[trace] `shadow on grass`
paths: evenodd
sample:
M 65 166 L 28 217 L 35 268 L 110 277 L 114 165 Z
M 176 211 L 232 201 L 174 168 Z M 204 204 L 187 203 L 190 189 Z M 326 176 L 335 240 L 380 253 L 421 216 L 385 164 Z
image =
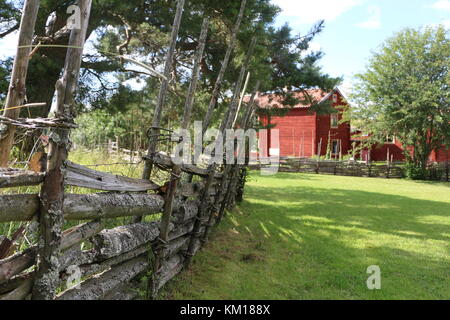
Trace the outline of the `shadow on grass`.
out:
M 288 294 L 288 298 L 336 298 L 351 299 L 355 298 L 418 299 L 439 299 L 448 298 L 450 292 L 446 284 L 449 278 L 449 265 L 448 244 L 450 239 L 448 219 L 450 212 L 450 203 L 413 199 L 406 197 L 371 192 L 340 189 L 326 189 L 288 186 L 284 188 L 275 188 L 253 185 L 248 187 L 246 200 L 229 218 L 232 225 L 240 226 L 247 231 L 250 237 L 247 241 L 262 239 L 270 260 L 270 255 L 274 254 L 276 269 L 289 274 L 298 269 L 302 269 L 304 279 L 298 281 L 276 282 L 279 289 Z M 383 275 L 383 290 L 377 292 L 368 290 L 366 286 L 366 268 L 371 265 L 380 265 Z M 296 269 L 289 265 L 289 261 L 301 264 Z M 269 296 L 261 295 L 255 298 L 272 298 Z

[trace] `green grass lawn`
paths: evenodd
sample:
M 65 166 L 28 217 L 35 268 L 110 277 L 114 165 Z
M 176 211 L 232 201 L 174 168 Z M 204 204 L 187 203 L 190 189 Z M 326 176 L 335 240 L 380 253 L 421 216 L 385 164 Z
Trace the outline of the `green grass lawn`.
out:
M 245 202 L 227 216 L 225 220 L 212 234 L 209 242 L 195 258 L 190 270 L 184 272 L 171 282 L 162 294 L 162 298 L 175 299 L 450 299 L 450 184 L 441 183 L 415 182 L 404 180 L 392 180 L 301 174 L 281 174 L 271 177 L 262 177 L 254 173 L 247 185 Z M 372 265 L 378 265 L 381 269 L 381 290 L 368 290 L 366 283 L 368 276 L 366 269 Z

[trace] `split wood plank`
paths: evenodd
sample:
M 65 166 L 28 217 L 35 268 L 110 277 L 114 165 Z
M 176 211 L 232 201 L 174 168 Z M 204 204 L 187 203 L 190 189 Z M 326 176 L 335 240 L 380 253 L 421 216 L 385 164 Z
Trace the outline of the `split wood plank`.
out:
M 80 284 L 80 289 L 76 288 L 69 289 L 58 295 L 57 300 L 99 300 L 106 296 L 109 293 L 113 291 L 123 283 L 130 281 L 143 272 L 148 268 L 149 264 L 148 258 L 146 254 L 144 255 L 118 265 L 103 273 L 90 278 Z
M 161 153 L 156 153 L 151 157 L 153 163 L 158 166 L 164 169 L 169 169 L 174 168 L 175 164 L 171 158 L 171 157 Z M 209 175 L 208 169 L 201 168 L 195 165 L 187 164 L 181 164 L 181 169 L 183 172 L 202 177 L 208 177 Z M 222 174 L 217 172 L 214 174 L 214 178 L 218 179 L 222 178 Z M 149 158 L 147 156 L 143 158 Z
M 160 187 L 151 181 L 142 179 L 135 179 L 131 178 L 98 171 L 79 165 L 69 161 L 66 161 L 65 168 L 65 184 L 68 185 L 107 191 L 130 192 L 142 192 L 150 190 L 156 190 Z

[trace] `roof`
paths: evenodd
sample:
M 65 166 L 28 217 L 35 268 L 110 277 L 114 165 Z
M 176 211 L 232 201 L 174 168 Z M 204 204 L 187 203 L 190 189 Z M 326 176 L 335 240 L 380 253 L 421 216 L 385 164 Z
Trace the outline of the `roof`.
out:
M 314 104 L 318 104 L 323 102 L 327 100 L 331 97 L 333 93 L 338 92 L 344 97 L 341 91 L 337 87 L 329 93 L 327 93 L 321 89 L 316 89 L 304 90 L 308 93 L 306 96 L 304 92 L 299 91 L 294 93 L 294 97 L 303 102 L 299 104 L 294 106 L 293 108 L 304 109 L 310 108 Z M 262 108 L 266 108 L 270 107 L 275 108 L 285 108 L 285 106 L 281 103 L 283 98 L 278 95 L 274 94 L 263 94 L 259 95 L 255 102 Z M 306 103 L 306 101 L 312 99 L 311 103 Z

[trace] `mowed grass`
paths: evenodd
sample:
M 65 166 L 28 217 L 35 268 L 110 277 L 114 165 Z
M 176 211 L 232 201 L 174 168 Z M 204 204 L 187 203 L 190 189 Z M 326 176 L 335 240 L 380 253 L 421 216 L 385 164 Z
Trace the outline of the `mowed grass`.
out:
M 175 299 L 450 299 L 450 185 L 446 183 L 437 183 L 301 174 L 281 174 L 264 178 L 254 172 L 246 188 L 245 202 L 227 216 L 224 221 L 212 234 L 209 242 L 195 258 L 190 269 L 184 272 L 171 282 L 162 294 L 162 298 Z M 367 268 L 372 265 L 381 267 L 381 290 L 368 290 L 366 283 L 368 277 Z

